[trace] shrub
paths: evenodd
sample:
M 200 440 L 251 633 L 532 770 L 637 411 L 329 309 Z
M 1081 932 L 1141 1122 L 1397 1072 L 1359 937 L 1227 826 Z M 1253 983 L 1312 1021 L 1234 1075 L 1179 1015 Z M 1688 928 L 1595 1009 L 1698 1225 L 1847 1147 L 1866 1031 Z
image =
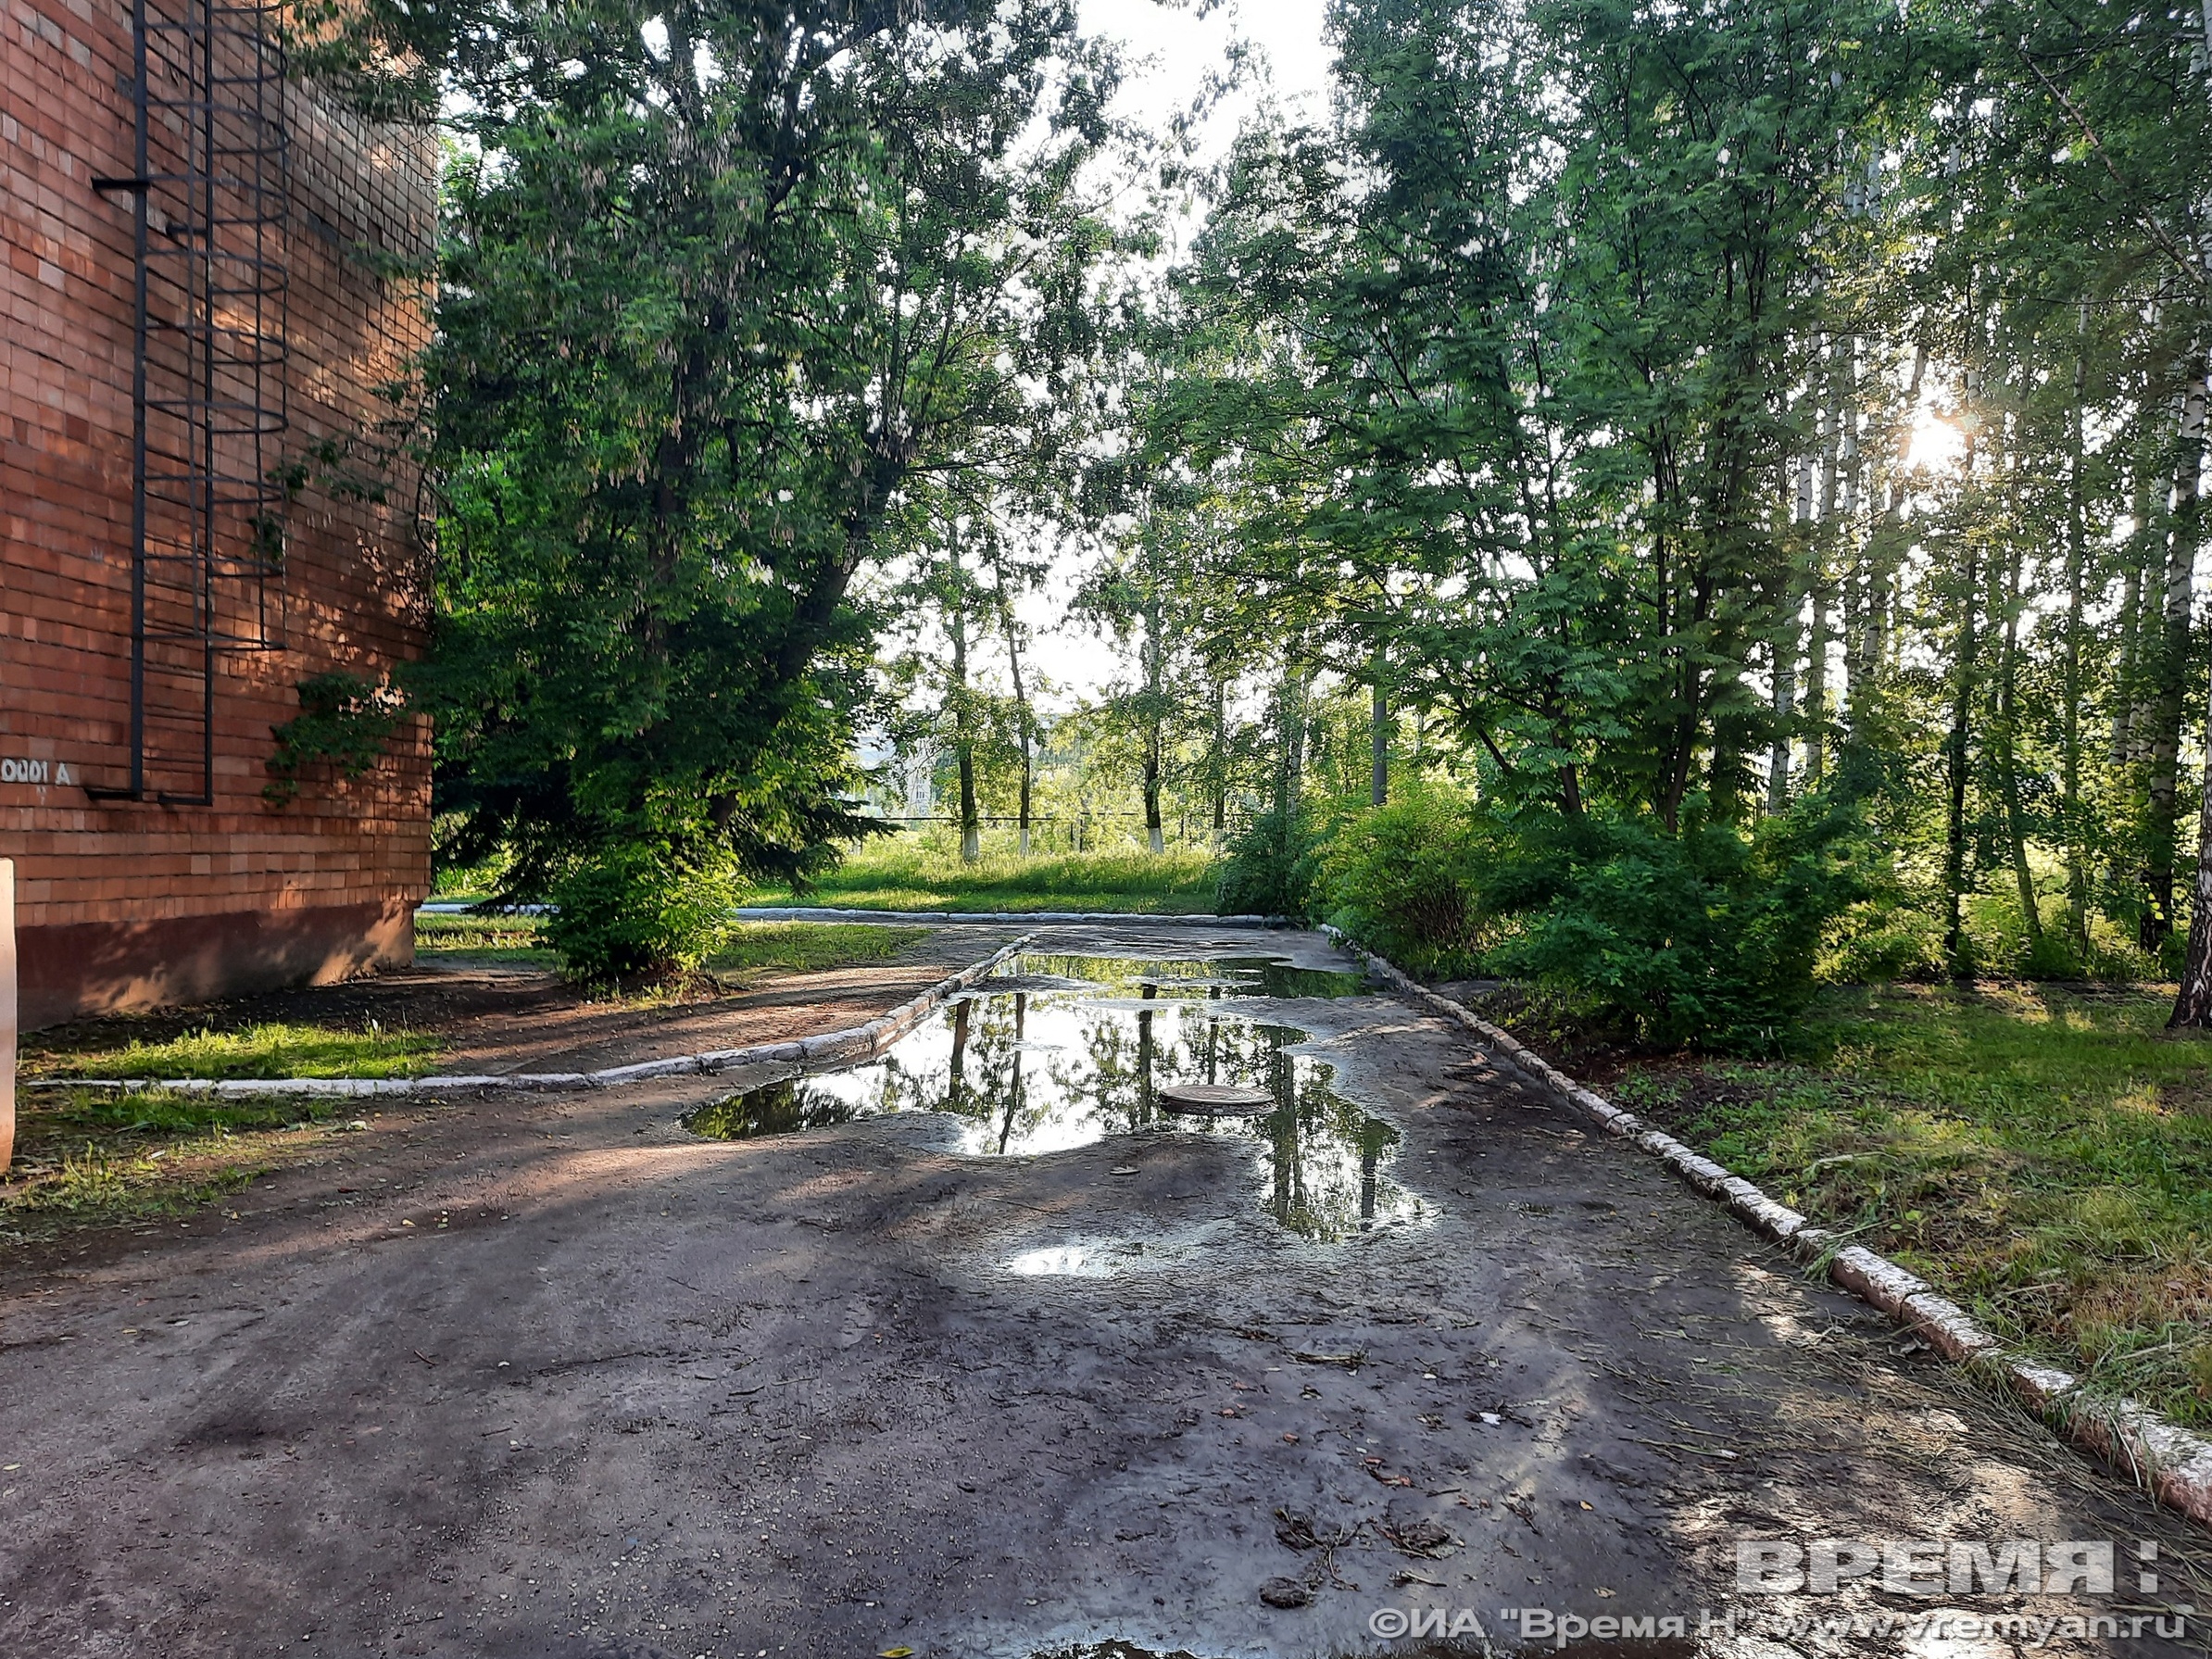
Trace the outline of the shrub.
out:
M 735 920 L 731 912 L 746 888 L 733 858 L 725 853 L 690 853 L 660 842 L 617 843 L 596 852 L 563 877 L 554 888 L 555 911 L 544 932 L 572 976 L 597 985 L 666 978 L 697 969 L 724 943 Z
M 1819 961 L 1818 977 L 1837 983 L 1876 985 L 1904 981 L 1933 982 L 1949 974 L 1942 949 L 1942 920 L 1931 902 L 1915 902 L 1915 896 L 1900 891 L 1880 893 L 1854 903 L 1830 926 L 1831 944 Z
M 1303 813 L 1294 811 L 1264 813 L 1231 842 L 1216 885 L 1215 914 L 1278 915 L 1303 920 L 1309 913 L 1317 870 L 1315 834 Z
M 1817 950 L 1829 923 L 1863 891 L 1849 855 L 1856 821 L 1841 810 L 1814 802 L 1795 812 L 1765 820 L 1748 836 L 1727 824 L 1693 823 L 1674 836 L 1648 819 L 1526 812 L 1502 823 L 1476 883 L 1478 907 L 1509 926 L 1485 960 L 1494 970 L 1573 993 L 1591 1013 L 1623 1022 L 1647 1041 L 1740 1049 L 1771 1046 L 1775 1029 L 1811 999 Z
M 1484 823 L 1472 801 L 1449 791 L 1420 787 L 1384 807 L 1348 817 L 1319 850 L 1321 905 L 1336 926 L 1414 973 L 1431 979 L 1464 977 L 1478 970 L 1478 919 L 1475 875 L 1488 848 Z

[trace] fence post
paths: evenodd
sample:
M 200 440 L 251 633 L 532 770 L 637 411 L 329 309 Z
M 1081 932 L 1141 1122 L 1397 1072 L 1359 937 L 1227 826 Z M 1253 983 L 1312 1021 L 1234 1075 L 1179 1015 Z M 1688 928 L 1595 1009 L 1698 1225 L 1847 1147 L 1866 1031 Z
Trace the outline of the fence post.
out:
M 14 914 L 14 861 L 0 858 L 0 1175 L 11 1168 L 16 1127 L 16 1081 L 19 1002 Z

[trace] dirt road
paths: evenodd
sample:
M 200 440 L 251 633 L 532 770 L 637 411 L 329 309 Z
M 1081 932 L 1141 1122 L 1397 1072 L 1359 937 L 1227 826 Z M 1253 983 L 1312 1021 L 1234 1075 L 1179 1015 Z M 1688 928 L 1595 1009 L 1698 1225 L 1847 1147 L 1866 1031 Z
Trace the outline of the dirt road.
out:
M 1414 1650 L 1396 1630 L 1462 1627 L 1451 1652 L 1508 1647 L 1552 1619 L 1683 1619 L 1680 1640 L 1575 1640 L 1571 1653 L 2013 1653 L 2033 1643 L 1910 1625 L 1929 1615 L 2118 1618 L 2118 1653 L 2203 1651 L 2199 1635 L 2162 1643 L 2153 1611 L 2212 1599 L 2186 1580 L 2200 1539 L 1945 1370 L 1626 1148 L 1598 1139 L 1488 1065 L 1439 1021 L 1372 996 L 1273 1004 L 1345 1094 L 1389 1121 L 1403 1213 L 1336 1244 L 1277 1225 L 1249 1141 L 1158 1127 L 1037 1157 L 961 1157 L 946 1117 L 909 1112 L 760 1140 L 701 1141 L 678 1120 L 744 1077 L 571 1096 L 499 1095 L 377 1117 L 346 1163 L 271 1177 L 182 1237 L 5 1284 L 0 1333 L 0 1653 L 27 1655 L 463 1654 L 689 1659 L 693 1655 L 1351 1654 Z M 1743 1597 L 1735 1586 L 1739 1540 L 2118 1540 L 2118 1589 L 2110 1595 L 1882 1595 Z M 1051 947 L 1116 956 L 1251 953 L 1251 934 L 1058 929 Z M 1884 1636 L 1787 1634 L 1777 1619 L 1844 1613 L 1904 1622 Z M 1341 967 L 1314 936 L 1274 935 L 1263 948 Z M 2158 1591 L 2138 1590 L 2137 1540 L 2157 1543 Z M 2115 1653 L 2056 1627 L 2040 1651 Z

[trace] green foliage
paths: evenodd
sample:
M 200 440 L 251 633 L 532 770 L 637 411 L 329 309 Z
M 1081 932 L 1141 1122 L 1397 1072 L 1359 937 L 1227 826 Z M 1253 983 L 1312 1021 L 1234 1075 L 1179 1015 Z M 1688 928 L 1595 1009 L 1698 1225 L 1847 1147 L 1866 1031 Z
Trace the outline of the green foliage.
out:
M 723 947 L 734 924 L 733 909 L 747 889 L 735 860 L 731 855 L 667 843 L 615 842 L 574 864 L 554 887 L 554 911 L 544 927 L 545 939 L 559 952 L 567 973 L 590 985 L 613 985 L 661 980 L 696 970 Z
M 350 672 L 332 672 L 303 678 L 296 688 L 302 713 L 272 729 L 277 747 L 265 764 L 272 777 L 261 792 L 271 804 L 283 806 L 298 796 L 302 773 L 324 764 L 339 776 L 357 779 L 374 769 L 395 734 L 408 719 L 404 698 L 389 682 L 374 683 Z
M 1831 924 L 1819 961 L 1818 977 L 1826 983 L 1872 986 L 1899 982 L 1931 982 L 1951 977 L 1961 962 L 1975 974 L 2033 980 L 2137 984 L 2170 976 L 2171 968 L 2122 935 L 2108 918 L 2093 912 L 2088 917 L 2086 944 L 2070 936 L 2062 900 L 2042 899 L 2042 927 L 2032 936 L 2024 925 L 2017 903 L 2010 894 L 1970 895 L 1964 905 L 1966 925 L 1959 962 L 1945 959 L 1941 911 L 1934 894 L 1888 879 L 1875 879 L 1868 895 L 1853 904 Z
M 1649 818 L 1571 817 L 1535 807 L 1508 814 L 1437 787 L 1413 790 L 1388 807 L 1343 812 L 1318 848 L 1320 900 L 1352 937 L 1430 978 L 1493 974 L 1526 979 L 1590 1017 L 1628 1027 L 1640 1040 L 1669 1047 L 1771 1048 L 1776 1031 L 1813 997 L 1823 934 L 1863 892 L 1855 818 L 1847 811 L 1812 802 L 1796 814 L 1765 820 L 1752 832 L 1697 820 L 1675 836 Z
M 1064 445 L 1100 322 L 1093 272 L 1116 241 L 1087 191 L 1110 192 L 1119 137 L 1101 111 L 1118 72 L 1055 0 L 986 7 L 720 0 L 677 11 L 627 0 L 584 14 L 458 0 L 424 7 L 371 5 L 357 33 L 430 54 L 461 142 L 451 153 L 435 338 L 421 372 L 435 421 L 421 456 L 441 488 L 435 650 L 409 683 L 436 719 L 438 808 L 457 820 L 441 855 L 461 867 L 497 853 L 501 899 L 576 898 L 568 937 L 592 967 L 696 959 L 701 936 L 662 923 L 726 856 L 752 875 L 803 878 L 868 827 L 851 810 L 853 725 L 866 704 L 876 617 L 860 594 L 861 574 L 914 544 L 949 491 L 1036 471 Z M 628 848 L 673 856 L 679 871 L 627 904 L 609 886 Z
M 1310 914 L 1320 868 L 1316 851 L 1320 838 L 1304 812 L 1295 810 L 1263 812 L 1230 843 L 1218 876 L 1214 909 L 1219 915 L 1255 914 L 1303 919 Z
M 1319 909 L 1352 937 L 1421 977 L 1442 980 L 1477 973 L 1480 953 L 1477 899 L 1482 863 L 1491 846 L 1472 800 L 1440 788 L 1421 788 L 1404 793 L 1386 807 L 1348 815 L 1320 848 Z
M 1487 958 L 1493 969 L 1579 997 L 1592 1013 L 1623 1023 L 1645 1041 L 1672 1046 L 1693 1041 L 1718 1048 L 1771 1048 L 1777 1029 L 1812 999 L 1818 946 L 1829 923 L 1865 890 L 1852 861 L 1854 821 L 1847 813 L 1813 803 L 1797 813 L 1764 820 L 1749 836 L 1728 825 L 1694 822 L 1676 836 L 1646 819 L 1608 820 L 1529 811 L 1503 821 L 1483 863 L 1477 889 L 1479 907 L 1507 928 Z
M 1933 981 L 1948 974 L 1942 949 L 1942 918 L 1931 906 L 1885 892 L 1849 906 L 1832 926 L 1833 942 L 1821 958 L 1818 973 L 1828 982 L 1857 985 L 1884 985 L 1898 981 Z

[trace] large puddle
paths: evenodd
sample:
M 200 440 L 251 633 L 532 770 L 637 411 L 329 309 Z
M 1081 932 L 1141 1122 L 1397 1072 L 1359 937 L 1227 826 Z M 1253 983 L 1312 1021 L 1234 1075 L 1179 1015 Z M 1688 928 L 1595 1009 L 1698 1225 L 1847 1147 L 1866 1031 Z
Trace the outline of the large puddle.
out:
M 1263 1204 L 1282 1224 L 1310 1239 L 1334 1241 L 1420 1209 L 1389 1174 L 1399 1136 L 1388 1124 L 1332 1090 L 1333 1067 L 1293 1050 L 1308 1034 L 1270 1018 L 1263 999 L 1358 994 L 1361 975 L 1306 969 L 1259 958 L 1163 961 L 1033 955 L 1013 959 L 998 976 L 954 1000 L 876 1061 L 844 1070 L 788 1077 L 706 1105 L 686 1120 L 694 1133 L 719 1138 L 752 1138 L 900 1112 L 945 1112 L 959 1124 L 958 1150 L 973 1156 L 1028 1156 L 1060 1151 L 1155 1127 L 1225 1137 L 1249 1143 L 1261 1171 Z M 1179 1112 L 1160 1098 L 1163 1087 L 1194 1082 L 1263 1089 L 1273 1105 L 1251 1116 L 1215 1118 Z

